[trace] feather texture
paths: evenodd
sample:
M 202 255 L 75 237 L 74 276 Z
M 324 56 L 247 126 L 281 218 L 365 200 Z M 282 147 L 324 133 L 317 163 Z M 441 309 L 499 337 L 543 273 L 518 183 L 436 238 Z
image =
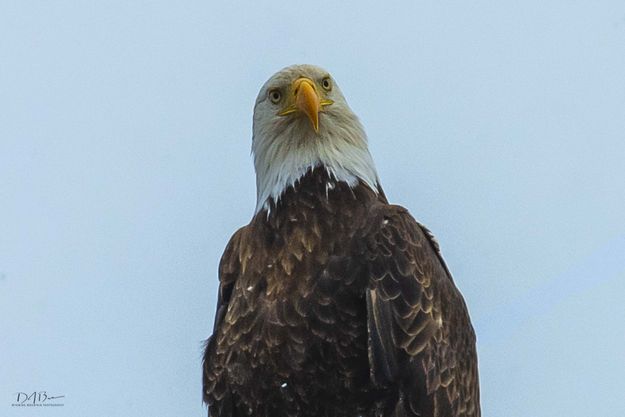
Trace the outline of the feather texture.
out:
M 204 397 L 213 416 L 479 416 L 478 389 L 475 339 L 464 303 L 428 235 L 403 208 L 387 204 L 383 193 L 374 193 L 364 182 L 353 188 L 341 181 L 331 190 L 325 190 L 330 177 L 325 169 L 310 170 L 294 187 L 288 188 L 269 214 L 258 213 L 249 225 L 235 232 L 220 262 L 220 289 L 214 334 L 207 345 L 204 361 Z

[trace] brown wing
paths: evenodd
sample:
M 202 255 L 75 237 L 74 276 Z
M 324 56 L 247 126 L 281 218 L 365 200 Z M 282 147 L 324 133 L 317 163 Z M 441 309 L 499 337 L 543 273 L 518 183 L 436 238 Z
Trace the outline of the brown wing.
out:
M 372 210 L 363 242 L 370 276 L 367 297 L 370 370 L 373 383 L 396 394 L 391 407 L 384 415 L 397 416 L 426 416 L 441 417 L 480 416 L 478 375 L 474 333 L 463 298 L 456 287 L 438 251 L 438 247 L 428 230 L 418 224 L 406 210 L 397 206 L 382 205 Z
M 211 360 L 215 354 L 216 336 L 226 314 L 236 280 L 239 275 L 240 264 L 239 251 L 241 244 L 241 239 L 244 234 L 245 228 L 241 228 L 232 236 L 222 256 L 219 266 L 219 281 L 220 281 L 216 314 L 213 330 L 213 334 L 207 341 L 203 361 L 203 398 L 205 403 L 209 404 L 210 415 L 229 416 L 233 414 L 232 409 L 226 408 L 232 406 L 231 401 L 226 397 L 230 394 L 224 385 L 218 383 L 220 379 L 215 370 L 211 365 Z M 213 405 L 216 399 L 219 404 L 220 410 L 213 410 Z

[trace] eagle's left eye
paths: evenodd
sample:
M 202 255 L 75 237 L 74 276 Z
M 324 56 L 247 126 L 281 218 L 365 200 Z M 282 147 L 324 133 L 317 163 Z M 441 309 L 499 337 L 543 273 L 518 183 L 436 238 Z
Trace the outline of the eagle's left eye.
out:
M 321 84 L 324 90 L 329 91 L 332 89 L 332 84 L 330 78 L 331 77 L 326 77 L 322 79 Z

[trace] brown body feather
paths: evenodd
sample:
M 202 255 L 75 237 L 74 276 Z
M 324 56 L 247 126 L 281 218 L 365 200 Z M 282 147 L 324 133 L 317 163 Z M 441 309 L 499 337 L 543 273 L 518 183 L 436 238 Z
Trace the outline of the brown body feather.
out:
M 405 209 L 387 204 L 384 196 L 361 184 L 353 188 L 331 179 L 322 167 L 307 173 L 294 187 L 288 188 L 269 213 L 262 211 L 232 237 L 220 262 L 220 289 L 214 332 L 207 345 L 204 360 L 204 397 L 214 417 L 278 416 L 480 416 L 475 338 L 464 302 L 453 282 L 428 231 L 418 224 Z

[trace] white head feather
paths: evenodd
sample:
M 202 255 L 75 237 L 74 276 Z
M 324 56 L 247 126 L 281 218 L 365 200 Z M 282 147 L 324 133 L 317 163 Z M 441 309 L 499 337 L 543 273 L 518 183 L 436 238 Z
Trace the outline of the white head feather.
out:
M 325 107 L 319 114 L 319 129 L 316 133 L 308 119 L 304 114 L 278 115 L 284 103 L 273 104 L 268 94 L 276 88 L 286 92 L 293 82 L 302 77 L 306 77 L 317 83 L 330 76 L 327 71 L 313 65 L 295 65 L 283 69 L 271 77 L 261 88 L 254 107 L 252 148 L 256 173 L 257 193 L 256 213 L 269 208 L 269 202 L 273 200 L 277 202 L 284 191 L 295 183 L 311 169 L 322 166 L 338 181 L 343 181 L 354 187 L 360 180 L 376 193 L 378 192 L 378 178 L 373 161 L 368 149 L 366 135 L 358 119 L 349 107 L 339 88 L 333 80 L 331 90 L 324 93 L 334 103 Z

